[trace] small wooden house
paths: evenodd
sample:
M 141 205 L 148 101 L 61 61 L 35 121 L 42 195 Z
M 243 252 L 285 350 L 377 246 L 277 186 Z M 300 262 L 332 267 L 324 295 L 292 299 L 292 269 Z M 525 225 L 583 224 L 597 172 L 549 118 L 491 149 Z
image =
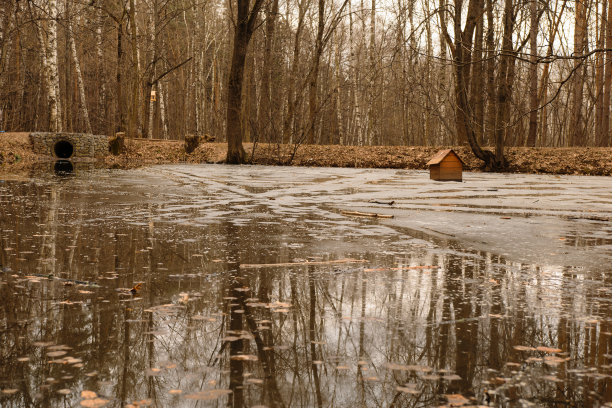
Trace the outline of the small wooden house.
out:
M 427 164 L 430 170 L 430 179 L 440 181 L 462 181 L 462 172 L 464 163 L 452 149 L 440 150 L 436 155 L 435 154 Z

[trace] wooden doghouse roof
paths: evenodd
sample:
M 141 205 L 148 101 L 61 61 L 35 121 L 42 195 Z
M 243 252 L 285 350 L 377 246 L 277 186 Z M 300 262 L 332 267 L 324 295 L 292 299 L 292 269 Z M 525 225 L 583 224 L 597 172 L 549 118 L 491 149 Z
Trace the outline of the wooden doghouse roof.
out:
M 444 149 L 446 150 L 442 150 L 437 153 L 427 162 L 426 166 L 440 164 L 444 158 L 445 158 L 452 153 L 465 167 L 465 164 L 459 156 L 451 149 Z

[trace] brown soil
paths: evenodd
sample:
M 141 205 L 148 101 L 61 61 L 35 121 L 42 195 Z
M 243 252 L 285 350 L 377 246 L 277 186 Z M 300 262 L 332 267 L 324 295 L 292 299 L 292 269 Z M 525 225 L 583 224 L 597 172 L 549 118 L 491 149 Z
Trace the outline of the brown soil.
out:
M 429 147 L 421 146 L 374 146 L 370 147 L 302 145 L 294 152 L 293 146 L 257 144 L 251 161 L 253 164 L 340 167 L 415 169 L 426 169 L 426 163 L 436 152 L 446 146 Z M 509 164 L 508 172 L 595 175 L 612 176 L 612 148 L 585 148 L 507 148 L 506 153 Z M 192 154 L 185 154 L 183 141 L 155 141 L 132 139 L 126 141 L 126 152 L 118 156 L 110 155 L 97 164 L 103 167 L 127 169 L 157 164 L 186 163 L 220 163 L 224 161 L 226 153 L 226 143 L 203 143 Z M 30 148 L 28 133 L 0 133 L 0 174 L 15 174 L 23 172 L 34 165 L 51 158 L 34 154 Z M 471 152 L 467 146 L 452 147 L 465 163 L 466 170 L 479 171 L 482 164 Z M 245 148 L 250 158 L 254 145 L 245 142 Z

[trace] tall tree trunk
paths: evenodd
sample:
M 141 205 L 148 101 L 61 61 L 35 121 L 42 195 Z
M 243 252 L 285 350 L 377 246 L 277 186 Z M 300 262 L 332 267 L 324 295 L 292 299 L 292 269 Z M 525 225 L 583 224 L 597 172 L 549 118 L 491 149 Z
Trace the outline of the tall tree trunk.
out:
M 48 28 L 48 34 L 46 45 L 46 57 L 48 61 L 48 78 L 49 82 L 48 97 L 50 113 L 49 122 L 49 129 L 53 132 L 58 132 L 62 131 L 62 126 L 59 77 L 57 43 L 57 21 L 58 15 L 57 4 L 57 0 L 48 0 L 48 9 L 49 13 Z
M 578 57 L 574 62 L 573 84 L 572 95 L 572 105 L 571 120 L 569 130 L 569 141 L 570 145 L 582 145 L 585 141 L 585 131 L 583 121 L 583 104 L 584 84 L 585 76 L 581 66 L 585 61 Z M 579 56 L 584 54 L 586 50 L 587 40 L 587 8 L 585 2 L 588 0 L 576 0 L 576 10 L 574 32 L 574 55 Z
M 103 129 L 106 133 L 109 129 L 101 127 L 107 122 L 107 111 L 108 111 L 106 99 L 107 98 L 106 91 L 106 79 L 105 75 L 104 64 L 98 64 L 97 70 L 98 78 L 100 82 L 97 104 L 98 113 L 97 122 L 97 130 Z M 96 29 L 96 48 L 98 61 L 103 61 L 104 57 L 103 42 L 103 29 L 105 18 L 104 11 L 101 7 L 98 12 L 98 19 Z
M 131 42 L 132 76 L 131 102 L 129 111 L 128 130 L 127 129 L 128 136 L 133 138 L 138 136 L 138 130 L 139 126 L 138 123 L 139 99 L 140 101 L 138 90 L 139 90 L 140 76 L 138 52 L 138 42 L 136 20 L 136 13 L 135 0 L 129 0 L 130 7 L 129 12 L 129 21 Z
M 295 30 L 293 48 L 293 56 L 291 64 L 291 69 L 289 77 L 287 92 L 287 113 L 286 113 L 283 125 L 283 143 L 291 143 L 293 136 L 295 112 L 297 102 L 297 98 L 295 96 L 295 85 L 298 80 L 298 72 L 301 49 L 301 35 L 304 25 L 305 15 L 310 3 L 310 0 L 301 0 L 298 4 L 298 19 L 297 26 Z
M 149 65 L 145 82 L 142 119 L 147 121 L 143 126 L 142 138 L 153 138 L 153 112 L 156 98 L 151 97 L 154 84 L 153 82 L 155 77 L 158 57 L 158 48 L 157 33 L 159 22 L 158 0 L 153 0 L 153 10 L 152 23 L 149 21 L 151 28 L 150 37 L 151 45 L 153 50 L 151 62 Z
M 309 115 L 307 137 L 307 143 L 311 144 L 315 143 L 315 132 L 318 113 L 318 83 L 320 60 L 323 50 L 323 35 L 325 20 L 325 0 L 318 0 L 318 16 L 317 33 L 313 58 L 309 80 Z
M 472 74 L 470 103 L 473 108 L 473 126 L 476 137 L 480 144 L 482 142 L 482 138 L 484 115 L 484 100 L 483 96 L 485 84 L 484 77 L 483 45 L 484 25 L 484 18 L 480 17 L 478 20 L 476 27 L 473 56 L 473 74 Z
M 466 18 L 465 28 L 461 30 L 463 0 L 456 0 L 455 4 L 454 27 L 455 41 L 452 48 L 454 60 L 456 81 L 455 89 L 456 111 L 456 130 L 460 140 L 462 137 L 468 141 L 471 149 L 477 158 L 484 161 L 487 169 L 492 170 L 497 168 L 497 164 L 494 156 L 490 151 L 482 149 L 474 131 L 471 114 L 472 110 L 469 103 L 468 96 L 468 91 L 470 79 L 471 54 L 472 50 L 472 40 L 478 17 L 482 19 L 483 11 L 483 0 L 470 0 L 468 7 L 468 14 Z M 446 31 L 446 27 L 443 27 L 445 37 L 448 44 L 452 44 L 450 37 Z
M 493 10 L 494 4 L 494 0 L 486 0 L 487 27 L 486 42 L 487 52 L 486 75 L 487 113 L 486 111 L 485 129 L 482 142 L 485 145 L 490 145 L 492 135 L 494 137 L 496 125 L 495 121 L 496 111 L 495 84 L 495 68 L 496 64 L 495 37 L 495 23 Z
M 545 64 L 540 82 L 539 104 L 542 105 L 540 116 L 541 129 L 540 134 L 541 145 L 551 145 L 548 142 L 548 118 L 547 109 L 548 111 L 547 103 L 548 96 L 547 96 L 550 71 L 550 64 Z M 565 8 L 567 4 L 567 0 L 563 0 L 560 11 L 557 13 L 557 1 L 555 4 L 555 8 L 552 15 L 556 18 L 549 30 L 548 47 L 546 55 L 548 57 L 552 56 L 553 52 L 553 49 L 560 22 L 563 16 Z
M 264 0 L 255 0 L 252 8 L 249 7 L 249 0 L 236 0 L 237 17 L 234 34 L 233 49 L 230 70 L 228 81 L 228 90 L 226 136 L 228 145 L 226 161 L 231 164 L 240 164 L 245 162 L 245 152 L 242 143 L 244 130 L 241 121 L 242 93 L 245 61 L 248 45 L 255 27 L 255 21 Z
M 272 95 L 271 88 L 275 83 L 272 79 L 272 67 L 276 62 L 273 58 L 273 51 L 275 36 L 276 22 L 279 6 L 279 0 L 272 0 L 272 2 L 267 4 L 265 12 L 266 17 L 264 54 L 263 58 L 262 67 L 261 94 L 258 115 L 259 134 L 264 140 L 271 141 L 273 128 L 272 123 L 273 119 L 272 110 Z
M 115 132 L 121 132 L 125 131 L 125 113 L 123 93 L 123 80 L 122 76 L 123 66 L 123 24 L 120 19 L 117 23 L 117 54 L 116 77 L 116 121 Z
M 596 111 L 595 118 L 595 139 L 596 145 L 601 146 L 604 139 L 604 135 L 602 131 L 603 110 L 604 106 L 603 102 L 604 74 L 604 53 L 599 51 L 596 55 L 595 68 L 595 107 Z M 602 0 L 601 12 L 599 20 L 599 29 L 597 43 L 597 48 L 604 49 L 607 24 L 607 0 Z
M 495 155 L 496 165 L 501 168 L 505 167 L 504 149 L 506 136 L 508 131 L 508 113 L 512 87 L 515 53 L 513 46 L 512 40 L 515 18 L 513 7 L 512 0 L 505 0 L 503 19 L 504 28 L 502 42 L 502 52 L 497 80 L 498 80 L 497 101 L 496 129 L 495 134 Z
M 168 129 L 166 111 L 166 92 L 163 85 L 163 82 L 159 81 L 158 80 L 157 84 L 159 95 L 159 105 L 161 125 L 162 137 L 164 139 L 168 139 Z
M 608 50 L 605 53 L 605 69 L 603 105 L 602 124 L 602 134 L 604 138 L 601 144 L 603 146 L 610 146 L 612 143 L 612 138 L 609 131 L 610 127 L 610 109 L 612 81 L 612 24 L 607 24 L 606 33 L 606 46 Z M 608 10 L 607 14 L 608 18 L 612 18 L 612 0 L 608 2 Z
M 368 86 L 369 90 L 368 94 L 370 99 L 369 104 L 368 122 L 367 133 L 368 145 L 379 143 L 377 136 L 377 121 L 378 113 L 376 108 L 378 100 L 377 95 L 381 90 L 377 87 L 377 80 L 379 73 L 377 72 L 375 51 L 376 53 L 376 0 L 371 0 L 370 19 L 369 60 L 370 80 Z
M 70 47 L 75 70 L 80 101 L 80 113 L 85 125 L 86 133 L 92 133 L 92 129 L 89 117 L 84 83 L 81 71 L 80 63 L 77 52 L 72 25 L 70 18 L 67 12 L 67 19 L 66 24 Z M 66 8 L 68 11 L 68 1 L 66 1 Z
M 537 0 L 531 0 L 530 3 L 530 55 L 529 78 L 529 124 L 528 135 L 526 144 L 530 147 L 535 147 L 536 143 L 538 124 L 538 83 L 537 79 L 538 75 L 537 56 L 537 45 L 538 23 L 539 22 L 538 13 Z

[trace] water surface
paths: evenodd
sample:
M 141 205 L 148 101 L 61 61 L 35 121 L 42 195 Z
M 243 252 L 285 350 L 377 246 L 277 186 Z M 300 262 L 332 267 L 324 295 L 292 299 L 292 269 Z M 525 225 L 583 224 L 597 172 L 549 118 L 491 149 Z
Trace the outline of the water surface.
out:
M 612 406 L 612 183 L 609 178 L 467 174 L 463 183 L 433 183 L 423 171 L 204 166 L 161 166 L 145 170 L 83 172 L 71 177 L 37 176 L 27 181 L 0 181 L 0 403 L 1 407 L 126 406 L 188 407 L 217 406 L 248 407 L 421 407 L 450 405 L 531 406 Z M 344 209 L 394 215 L 393 219 L 362 218 L 341 214 Z

